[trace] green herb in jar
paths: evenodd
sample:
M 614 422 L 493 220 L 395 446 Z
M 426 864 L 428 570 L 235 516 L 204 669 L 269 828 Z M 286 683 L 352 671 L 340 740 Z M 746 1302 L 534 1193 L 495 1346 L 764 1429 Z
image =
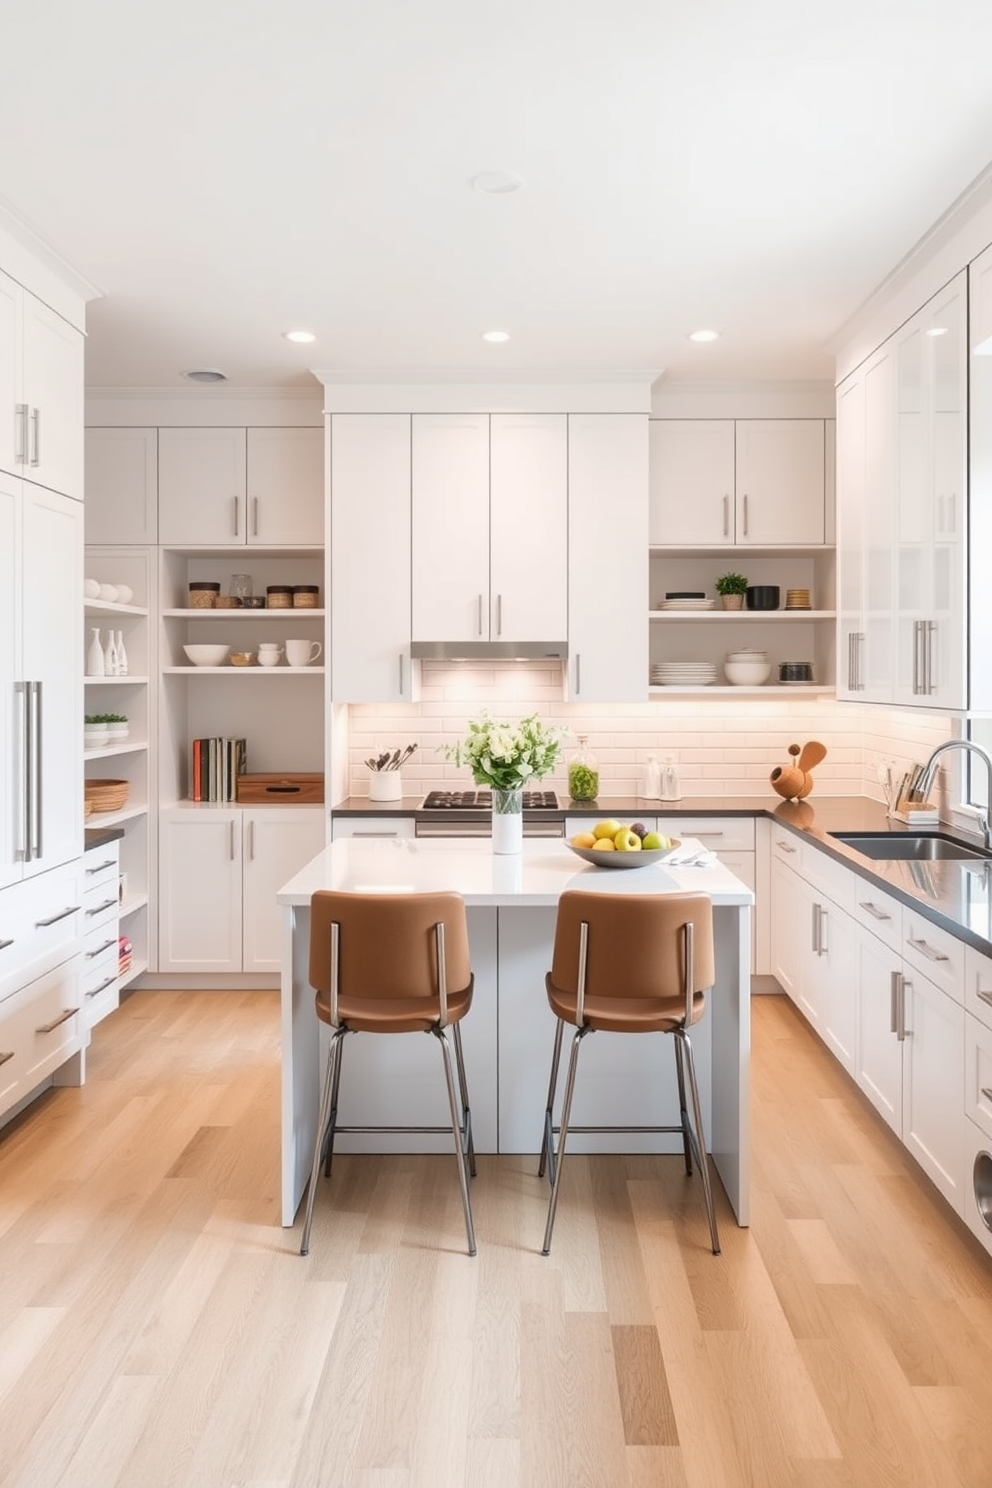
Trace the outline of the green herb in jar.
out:
M 568 788 L 571 799 L 577 801 L 592 801 L 598 797 L 599 778 L 598 763 L 595 756 L 586 746 L 587 736 L 579 736 L 579 750 L 568 764 Z

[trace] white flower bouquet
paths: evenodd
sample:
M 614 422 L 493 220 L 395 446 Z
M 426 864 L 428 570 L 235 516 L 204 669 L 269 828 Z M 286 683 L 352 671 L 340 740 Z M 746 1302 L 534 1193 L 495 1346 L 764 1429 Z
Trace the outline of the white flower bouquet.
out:
M 467 737 L 455 744 L 441 746 L 442 752 L 455 764 L 469 767 L 476 785 L 488 786 L 495 792 L 518 791 L 543 778 L 554 769 L 566 730 L 542 723 L 535 713 L 514 724 L 495 721 L 485 712 L 479 720 L 469 720 Z

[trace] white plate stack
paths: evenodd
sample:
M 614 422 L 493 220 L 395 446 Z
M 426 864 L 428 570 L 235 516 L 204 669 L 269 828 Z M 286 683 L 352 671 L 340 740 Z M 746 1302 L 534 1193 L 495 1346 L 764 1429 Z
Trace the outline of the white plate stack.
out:
M 665 611 L 705 611 L 715 609 L 716 600 L 703 598 L 695 599 L 667 599 L 660 601 L 659 608 Z
M 712 685 L 717 679 L 717 669 L 715 665 L 707 662 L 663 662 L 652 663 L 650 671 L 650 682 L 652 686 L 692 687 Z

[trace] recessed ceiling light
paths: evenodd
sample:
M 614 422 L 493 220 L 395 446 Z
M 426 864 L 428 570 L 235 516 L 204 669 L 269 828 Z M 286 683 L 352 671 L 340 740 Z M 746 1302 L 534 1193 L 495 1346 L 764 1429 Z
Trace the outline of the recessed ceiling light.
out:
M 288 331 L 283 333 L 283 338 L 291 342 L 304 344 L 315 342 L 316 338 L 315 333 L 302 329 Z
M 693 342 L 700 343 L 712 342 L 719 338 L 720 334 L 718 331 L 707 329 L 701 329 L 688 334 L 687 339 Z
M 507 194 L 512 193 L 520 189 L 524 183 L 522 178 L 513 172 L 503 171 L 484 171 L 472 177 L 470 183 L 476 191 L 487 194 Z
M 510 337 L 508 332 L 501 330 L 491 330 L 481 334 L 481 339 L 491 343 L 497 343 L 509 341 Z
M 207 368 L 190 370 L 183 373 L 186 378 L 195 382 L 208 384 L 221 382 L 227 380 L 227 375 L 218 369 Z

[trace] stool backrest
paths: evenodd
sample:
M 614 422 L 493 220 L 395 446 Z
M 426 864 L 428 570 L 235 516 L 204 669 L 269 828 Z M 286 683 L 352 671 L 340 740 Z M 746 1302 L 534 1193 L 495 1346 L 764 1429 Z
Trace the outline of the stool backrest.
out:
M 711 900 L 703 894 L 652 895 L 597 893 L 569 889 L 559 899 L 551 976 L 555 985 L 568 993 L 578 993 L 581 924 L 588 924 L 585 996 L 633 998 L 676 997 L 703 992 L 713 986 L 715 975 Z M 685 987 L 685 924 L 693 925 L 693 988 Z
M 329 998 L 332 984 L 332 923 L 339 926 L 338 996 L 352 998 L 439 997 L 436 926 L 443 923 L 447 987 L 450 993 L 466 988 L 472 979 L 465 905 L 461 896 L 453 892 L 402 894 L 353 893 L 326 890 L 313 893 L 311 905 L 309 980 L 315 990 Z

